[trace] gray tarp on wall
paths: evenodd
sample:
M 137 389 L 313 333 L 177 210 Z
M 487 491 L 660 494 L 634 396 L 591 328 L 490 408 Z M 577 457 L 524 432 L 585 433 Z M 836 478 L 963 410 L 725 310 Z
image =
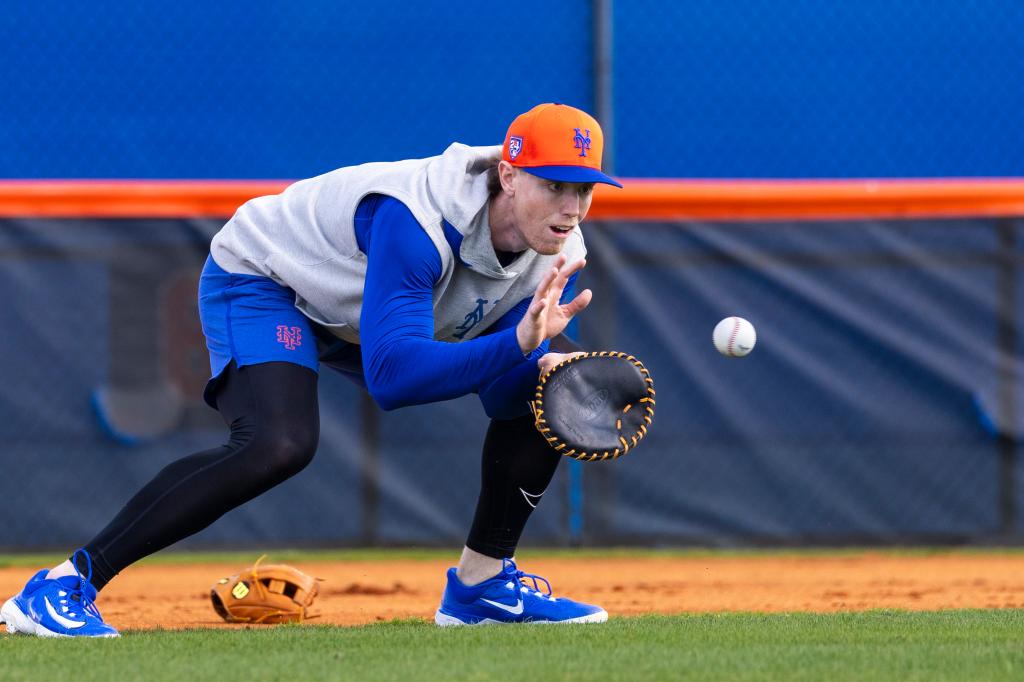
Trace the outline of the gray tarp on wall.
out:
M 659 399 L 654 427 L 642 448 L 619 461 L 562 467 L 527 533 L 528 543 L 567 543 L 572 532 L 585 543 L 684 542 L 700 543 L 1015 540 L 1024 507 L 1015 442 L 1023 416 L 1018 397 L 1021 309 L 1018 224 L 1004 219 L 790 224 L 594 223 L 584 230 L 592 257 L 580 284 L 594 289 L 595 303 L 580 319 L 579 335 L 585 347 L 628 351 L 645 360 L 655 379 Z M 226 433 L 217 415 L 198 399 L 208 368 L 195 311 L 195 281 L 218 221 L 151 220 L 4 220 L 0 222 L 0 284 L 8 295 L 0 313 L 3 335 L 0 392 L 0 494 L 4 511 L 0 547 L 71 547 L 84 543 L 161 467 L 183 455 L 217 445 Z M 315 462 L 297 477 L 224 518 L 188 545 L 462 543 L 475 503 L 485 417 L 475 397 L 381 414 L 354 386 L 325 369 L 321 382 L 321 446 Z M 734 361 L 718 356 L 709 339 L 715 322 L 728 315 L 743 315 L 758 327 L 758 346 L 749 358 Z M 582 498 L 572 486 L 581 473 Z

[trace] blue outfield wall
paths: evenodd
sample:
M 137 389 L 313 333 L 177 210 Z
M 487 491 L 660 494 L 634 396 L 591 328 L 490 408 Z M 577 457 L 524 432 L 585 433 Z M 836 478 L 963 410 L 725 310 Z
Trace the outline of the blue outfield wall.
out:
M 583 346 L 632 352 L 649 366 L 659 395 L 654 425 L 641 447 L 617 461 L 562 467 L 527 531 L 526 544 L 702 543 L 709 544 L 896 542 L 1020 542 L 1024 537 L 1024 490 L 1018 445 L 1024 410 L 1019 394 L 1024 295 L 1019 220 L 947 220 L 819 223 L 594 223 L 585 227 L 590 262 L 579 283 L 594 290 L 594 302 L 578 321 Z M 0 530 L 0 548 L 74 547 L 91 538 L 141 485 L 176 458 L 223 443 L 227 429 L 199 397 L 209 368 L 195 310 L 196 279 L 219 220 L 18 220 L 0 220 L 0 282 L 9 300 L 0 310 L 5 339 L 0 361 L 1 498 L 11 511 Z M 321 379 L 321 444 L 310 468 L 186 542 L 188 546 L 420 544 L 460 546 L 469 527 L 479 483 L 480 449 L 487 421 L 476 397 L 382 413 L 354 386 L 326 368 Z M 758 348 L 742 361 L 723 358 L 712 348 L 711 331 L 718 319 L 735 313 L 758 327 Z M 583 517 L 571 516 L 573 475 L 582 476 Z
M 343 165 L 435 155 L 455 139 L 468 144 L 500 144 L 510 119 L 539 101 L 559 100 L 585 108 L 592 104 L 590 5 L 584 0 L 526 0 L 515 3 L 386 3 L 316 2 L 176 3 L 163 7 L 116 0 L 101 5 L 80 2 L 34 3 L 17 1 L 0 13 L 0 67 L 5 73 L 5 113 L 0 118 L 0 173 L 3 177 L 150 178 L 298 178 L 316 175 Z
M 615 106 L 618 172 L 628 176 L 797 178 L 838 177 L 1024 176 L 1024 129 L 1017 122 L 1024 103 L 1024 62 L 1021 58 L 1024 4 L 1015 0 L 886 0 L 824 1 L 702 0 L 674 3 L 653 0 L 632 0 L 615 3 L 616 37 Z
M 102 3 L 10 1 L 0 15 L 0 70 L 5 92 L 0 122 L 0 178 L 301 178 L 355 163 L 433 155 L 455 140 L 471 144 L 499 143 L 512 116 L 543 100 L 594 108 L 594 3 L 587 0 L 387 3 L 304 2 L 184 3 L 157 6 L 116 0 Z M 613 151 L 618 175 L 645 177 L 794 177 L 1023 176 L 1024 132 L 1018 113 L 1024 109 L 1023 2 L 1007 0 L 968 3 L 957 0 L 860 0 L 856 2 L 619 0 L 612 5 Z

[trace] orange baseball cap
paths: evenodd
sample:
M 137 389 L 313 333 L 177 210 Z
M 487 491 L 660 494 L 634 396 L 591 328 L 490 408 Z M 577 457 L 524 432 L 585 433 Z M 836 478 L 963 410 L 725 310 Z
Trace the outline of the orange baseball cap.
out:
M 503 159 L 515 166 L 544 179 L 566 182 L 610 184 L 622 188 L 621 184 L 601 171 L 604 139 L 601 127 L 595 119 L 584 111 L 558 103 L 544 103 L 517 117 L 508 129 L 503 149 Z

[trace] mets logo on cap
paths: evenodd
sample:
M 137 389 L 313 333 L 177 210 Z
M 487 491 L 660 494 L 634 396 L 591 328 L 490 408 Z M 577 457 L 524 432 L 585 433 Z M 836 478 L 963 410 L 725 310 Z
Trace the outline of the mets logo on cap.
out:
M 591 143 L 590 130 L 587 128 L 585 134 L 581 132 L 580 128 L 574 128 L 575 135 L 573 136 L 574 148 L 580 150 L 579 157 L 586 157 L 586 152 L 591 149 Z
M 511 136 L 509 140 L 508 149 L 509 156 L 511 160 L 515 160 L 519 155 L 522 150 L 523 141 L 522 137 L 516 136 Z

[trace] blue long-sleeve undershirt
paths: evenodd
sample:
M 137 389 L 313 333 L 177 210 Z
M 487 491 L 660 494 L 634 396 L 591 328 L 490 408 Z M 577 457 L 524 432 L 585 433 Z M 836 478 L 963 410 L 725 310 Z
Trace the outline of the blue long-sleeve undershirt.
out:
M 545 340 L 538 348 L 528 355 L 524 361 L 501 375 L 479 391 L 479 397 L 487 415 L 492 418 L 509 419 L 524 415 L 528 410 L 528 403 L 534 396 L 539 374 L 537 362 L 549 350 L 550 340 Z M 509 327 L 514 328 L 525 314 L 533 297 L 523 300 L 499 319 L 485 334 L 495 333 Z M 575 274 L 566 287 L 567 292 L 571 290 Z
M 523 413 L 537 378 L 537 360 L 547 349 L 547 342 L 524 358 L 514 331 L 531 299 L 521 301 L 478 338 L 458 343 L 434 341 L 433 289 L 442 274 L 441 259 L 436 247 L 405 205 L 391 197 L 371 196 L 362 201 L 356 215 L 356 237 L 368 260 L 360 325 L 361 348 L 364 376 L 368 390 L 384 410 L 449 399 L 477 391 L 489 416 L 509 418 Z

